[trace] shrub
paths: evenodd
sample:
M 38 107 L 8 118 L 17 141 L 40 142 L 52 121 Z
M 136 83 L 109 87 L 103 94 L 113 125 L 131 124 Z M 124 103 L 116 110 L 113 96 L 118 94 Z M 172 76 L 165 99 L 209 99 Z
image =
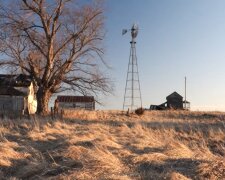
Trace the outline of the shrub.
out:
M 139 107 L 141 108 L 137 108 L 135 111 L 136 114 L 139 115 L 143 115 L 145 110 L 143 109 L 145 108 Z

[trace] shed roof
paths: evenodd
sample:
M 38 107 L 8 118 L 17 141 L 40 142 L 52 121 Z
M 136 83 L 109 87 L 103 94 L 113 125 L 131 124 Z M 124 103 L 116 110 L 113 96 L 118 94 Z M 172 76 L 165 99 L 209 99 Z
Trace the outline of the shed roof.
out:
M 57 100 L 60 102 L 94 102 L 94 97 L 92 96 L 57 96 Z
M 186 102 L 184 99 L 183 103 L 190 103 L 190 102 L 186 100 Z
M 0 87 L 0 96 L 3 95 L 18 96 L 26 96 L 26 94 L 25 93 L 18 90 L 12 87 L 8 87 L 10 86 L 6 87 Z
M 184 98 L 182 96 L 175 91 L 176 92 L 174 92 L 166 97 L 166 99 L 175 97 Z

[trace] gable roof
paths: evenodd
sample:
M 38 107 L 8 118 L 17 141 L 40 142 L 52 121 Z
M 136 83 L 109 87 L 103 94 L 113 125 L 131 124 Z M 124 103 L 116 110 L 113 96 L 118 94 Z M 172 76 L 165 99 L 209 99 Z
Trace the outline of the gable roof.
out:
M 15 96 L 26 96 L 26 93 L 20 91 L 12 87 L 0 87 L 0 95 L 4 95 Z
M 182 96 L 175 91 L 176 92 L 174 92 L 166 97 L 166 99 L 174 97 L 184 98 Z
M 60 102 L 94 102 L 94 97 L 92 96 L 57 96 L 57 100 Z
M 30 85 L 32 81 L 32 80 L 31 76 L 26 75 L 22 74 L 15 75 L 5 74 L 0 74 L 0 86 L 4 86 L 21 87 L 26 87 L 30 86 Z

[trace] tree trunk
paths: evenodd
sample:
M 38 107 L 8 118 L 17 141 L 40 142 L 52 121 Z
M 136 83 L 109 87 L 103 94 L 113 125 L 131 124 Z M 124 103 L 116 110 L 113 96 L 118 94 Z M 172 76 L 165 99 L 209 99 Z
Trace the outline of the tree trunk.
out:
M 49 114 L 48 113 L 48 106 L 51 95 L 51 94 L 48 90 L 41 88 L 39 88 L 37 92 L 37 113 L 43 115 Z

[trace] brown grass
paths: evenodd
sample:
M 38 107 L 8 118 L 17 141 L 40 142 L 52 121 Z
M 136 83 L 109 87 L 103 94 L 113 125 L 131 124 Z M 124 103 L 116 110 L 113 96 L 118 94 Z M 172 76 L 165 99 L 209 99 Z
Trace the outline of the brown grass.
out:
M 135 114 L 128 116 L 124 113 L 119 111 L 66 111 L 63 120 L 57 119 L 53 121 L 49 118 L 38 118 L 35 120 L 13 120 L 5 119 L 0 121 L 0 179 L 92 179 L 113 179 L 117 180 L 134 179 L 170 179 L 174 180 L 187 179 L 223 179 L 225 175 L 225 114 L 217 112 L 161 111 L 146 111 L 141 117 Z

